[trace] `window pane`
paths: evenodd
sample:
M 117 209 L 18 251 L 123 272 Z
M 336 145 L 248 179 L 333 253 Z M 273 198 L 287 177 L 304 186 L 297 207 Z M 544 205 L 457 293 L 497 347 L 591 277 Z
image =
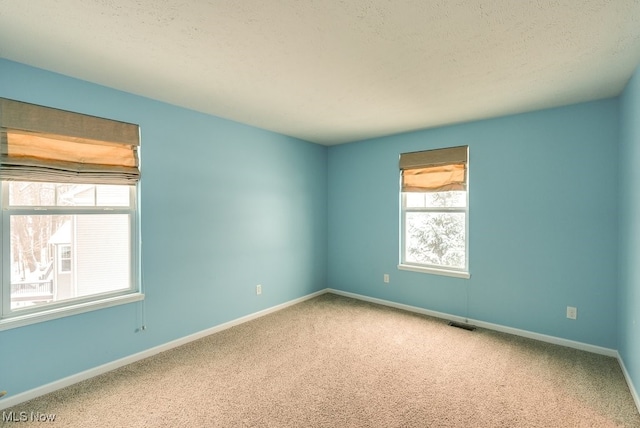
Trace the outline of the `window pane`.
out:
M 70 259 L 71 257 L 71 247 L 68 245 L 61 245 L 60 248 L 61 248 L 60 253 L 61 254 L 60 257 L 64 259 Z
M 56 199 L 56 184 L 50 183 L 16 182 L 9 182 L 9 204 L 12 206 L 54 206 Z
M 112 206 L 125 207 L 129 206 L 129 196 L 130 186 L 116 185 L 96 185 L 97 206 Z
M 60 272 L 71 272 L 71 245 L 58 245 L 56 249 L 57 254 L 60 259 Z
M 84 185 L 72 184 L 70 185 L 57 185 L 58 196 L 56 206 L 95 206 L 95 185 Z
M 128 214 L 102 214 L 94 215 L 12 215 L 10 220 L 11 236 L 10 242 L 11 250 L 11 309 L 18 309 L 35 305 L 57 302 L 97 294 L 129 289 L 131 276 L 130 231 L 130 220 Z
M 405 202 L 405 206 L 409 208 L 418 208 L 425 207 L 425 193 L 415 192 L 403 192 Z
M 102 185 L 80 184 L 48 183 L 32 182 L 9 182 L 9 205 L 14 206 L 80 206 L 84 207 L 95 206 L 109 206 L 128 207 L 131 186 L 125 185 Z
M 465 257 L 465 213 L 412 212 L 405 213 L 405 252 L 406 262 L 458 268 L 464 268 L 466 264 Z
M 449 191 L 447 192 L 425 193 L 425 207 L 450 207 L 461 208 L 466 206 L 466 191 Z
M 467 200 L 465 191 L 448 191 L 446 192 L 407 192 L 403 193 L 406 208 L 437 208 L 441 207 L 454 208 L 462 208 L 466 207 Z

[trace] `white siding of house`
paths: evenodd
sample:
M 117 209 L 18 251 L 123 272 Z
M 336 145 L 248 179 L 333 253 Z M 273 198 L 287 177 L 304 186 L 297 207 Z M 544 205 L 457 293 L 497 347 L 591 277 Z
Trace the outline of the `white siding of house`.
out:
M 129 219 L 127 215 L 78 215 L 76 219 L 74 257 L 77 292 L 78 297 L 90 294 L 105 292 L 128 288 L 130 284 L 131 275 L 130 268 L 130 230 Z

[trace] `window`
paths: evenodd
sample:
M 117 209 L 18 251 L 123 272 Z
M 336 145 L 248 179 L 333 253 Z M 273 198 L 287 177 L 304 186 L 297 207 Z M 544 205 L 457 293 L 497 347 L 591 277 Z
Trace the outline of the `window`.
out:
M 468 146 L 458 147 L 402 154 L 400 158 L 401 182 L 401 210 L 400 269 L 411 270 L 468 278 Z
M 60 245 L 58 255 L 59 253 L 59 272 L 64 273 L 71 272 L 71 245 Z M 11 257 L 11 261 L 15 259 L 15 257 Z M 14 248 L 13 241 L 11 247 Z
M 3 142 L 0 157 L 0 192 L 2 231 L 2 271 L 0 301 L 0 329 L 4 329 L 141 299 L 138 277 L 138 246 L 137 185 L 139 174 L 137 155 L 139 132 L 137 126 L 0 98 L 0 136 Z

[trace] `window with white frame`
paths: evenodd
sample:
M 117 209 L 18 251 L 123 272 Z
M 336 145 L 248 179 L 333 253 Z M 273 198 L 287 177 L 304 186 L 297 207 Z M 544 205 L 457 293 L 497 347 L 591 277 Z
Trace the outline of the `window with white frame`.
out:
M 3 142 L 0 157 L 0 198 L 2 209 L 2 270 L 0 302 L 0 329 L 27 324 L 66 315 L 141 299 L 138 277 L 138 232 L 137 199 L 139 130 L 138 126 L 0 98 L 0 136 Z
M 71 272 L 71 245 L 60 245 L 58 253 L 59 259 L 59 272 L 64 273 Z
M 401 181 L 401 210 L 400 269 L 428 272 L 466 278 L 469 278 L 468 267 L 468 146 L 456 147 L 401 154 L 400 159 Z

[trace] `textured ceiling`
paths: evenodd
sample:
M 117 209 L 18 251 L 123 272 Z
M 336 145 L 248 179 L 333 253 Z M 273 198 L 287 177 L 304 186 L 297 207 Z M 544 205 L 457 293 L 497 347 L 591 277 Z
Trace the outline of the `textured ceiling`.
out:
M 0 0 L 0 57 L 311 141 L 329 145 L 401 132 L 576 103 L 618 95 L 640 61 L 640 0 L 433 0 L 403 1 L 377 0 L 208 0 Z

